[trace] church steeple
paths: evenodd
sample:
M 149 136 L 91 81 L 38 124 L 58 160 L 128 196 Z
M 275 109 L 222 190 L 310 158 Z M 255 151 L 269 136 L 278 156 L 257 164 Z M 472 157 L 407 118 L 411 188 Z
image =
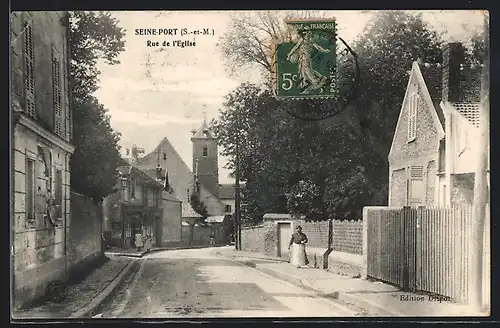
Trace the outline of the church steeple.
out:
M 206 113 L 204 113 L 204 120 L 200 127 L 196 130 L 192 130 L 192 135 L 191 139 L 193 146 L 193 172 L 196 176 L 198 182 L 202 185 L 216 197 L 218 197 L 219 182 L 218 163 L 218 146 L 217 141 L 207 123 L 206 117 Z

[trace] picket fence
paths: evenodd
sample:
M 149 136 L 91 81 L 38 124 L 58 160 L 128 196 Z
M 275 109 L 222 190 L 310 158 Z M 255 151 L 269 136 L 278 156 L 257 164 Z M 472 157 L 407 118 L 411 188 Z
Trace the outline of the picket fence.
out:
M 422 291 L 444 296 L 460 302 L 467 302 L 468 300 L 469 243 L 471 237 L 472 209 L 469 205 L 461 207 L 445 208 L 422 207 L 416 208 L 404 207 L 400 209 L 379 207 L 366 211 L 367 261 L 367 276 L 393 284 L 407 291 Z

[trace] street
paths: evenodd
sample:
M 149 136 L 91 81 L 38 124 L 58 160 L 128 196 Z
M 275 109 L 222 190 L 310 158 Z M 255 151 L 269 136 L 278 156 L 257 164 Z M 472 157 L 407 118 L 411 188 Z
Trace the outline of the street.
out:
M 140 260 L 135 273 L 131 274 L 101 312 L 103 318 L 152 318 L 207 317 L 326 317 L 353 316 L 355 312 L 332 301 L 315 295 L 311 292 L 266 275 L 252 268 L 218 257 L 214 248 L 167 251 L 152 254 Z

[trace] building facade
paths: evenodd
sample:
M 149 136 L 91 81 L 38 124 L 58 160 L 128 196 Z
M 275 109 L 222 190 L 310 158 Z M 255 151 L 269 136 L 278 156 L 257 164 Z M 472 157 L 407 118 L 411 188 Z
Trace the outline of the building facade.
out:
M 161 245 L 163 237 L 163 208 L 162 185 L 135 167 L 130 165 L 119 166 L 120 180 L 117 184 L 117 192 L 110 195 L 105 198 L 103 203 L 104 219 L 104 231 L 111 231 L 111 245 L 122 248 L 128 248 L 135 247 L 134 242 L 134 236 L 136 231 L 140 231 L 145 237 L 147 235 L 151 237 L 153 245 Z
M 12 179 L 13 218 L 11 222 L 12 232 L 12 250 L 14 290 L 14 301 L 16 306 L 24 304 L 42 295 L 48 282 L 65 277 L 67 269 L 66 248 L 68 222 L 70 215 L 70 180 L 69 159 L 74 150 L 72 143 L 72 118 L 69 102 L 70 93 L 68 80 L 69 72 L 69 15 L 65 12 L 13 12 L 11 16 L 11 79 L 12 83 L 11 96 L 12 118 Z
M 444 46 L 442 63 L 437 64 L 425 63 L 420 60 L 413 63 L 399 118 L 397 123 L 389 156 L 389 206 L 446 206 L 464 204 L 472 204 L 473 197 L 476 148 L 473 141 L 477 136 L 477 125 L 479 114 L 479 106 L 481 67 L 465 66 L 465 47 L 459 43 L 451 43 Z
M 192 144 L 193 150 L 193 170 L 190 169 L 167 138 L 165 138 L 157 145 L 153 151 L 140 158 L 131 158 L 130 162 L 135 164 L 135 166 L 153 178 L 157 178 L 157 169 L 160 168 L 165 176 L 168 189 L 171 190 L 173 195 L 183 203 L 182 207 L 183 211 L 182 217 L 192 217 L 192 209 L 190 205 L 190 196 L 198 189 L 199 198 L 205 205 L 210 216 L 224 215 L 226 206 L 216 194 L 218 195 L 219 191 L 219 183 L 217 141 L 208 130 L 206 123 L 203 123 L 201 127 L 197 130 L 193 130 Z

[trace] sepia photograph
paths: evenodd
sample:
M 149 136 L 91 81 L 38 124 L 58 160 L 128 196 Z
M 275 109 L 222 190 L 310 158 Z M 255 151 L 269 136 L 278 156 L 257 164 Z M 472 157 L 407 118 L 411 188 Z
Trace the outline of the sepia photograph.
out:
M 10 295 L 11 321 L 88 319 L 187 320 L 233 318 L 329 319 L 424 317 L 490 317 L 490 18 L 487 10 L 271 10 L 263 11 L 10 11 L 10 207 Z

